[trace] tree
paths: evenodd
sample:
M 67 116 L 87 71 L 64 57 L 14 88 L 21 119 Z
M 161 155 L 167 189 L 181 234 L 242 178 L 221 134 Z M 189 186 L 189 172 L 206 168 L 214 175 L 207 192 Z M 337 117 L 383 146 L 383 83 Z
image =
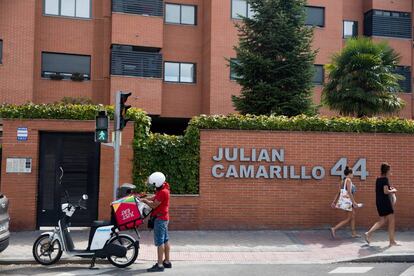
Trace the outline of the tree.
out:
M 305 0 L 249 0 L 253 14 L 250 18 L 244 17 L 241 23 L 236 25 L 239 32 L 239 45 L 234 48 L 237 54 L 237 62 L 230 62 L 234 72 L 238 77 L 237 81 L 242 87 L 241 96 L 232 96 L 233 103 L 237 111 L 243 114 L 268 115 L 272 114 L 292 116 L 304 113 L 310 113 L 314 110 L 311 98 L 312 93 L 314 70 L 313 64 L 316 53 L 311 47 L 313 35 L 313 29 L 305 25 Z
M 337 111 L 342 115 L 355 116 L 359 117 L 370 116 L 381 114 L 392 114 L 402 109 L 405 103 L 394 93 L 400 91 L 399 81 L 405 78 L 395 73 L 395 67 L 399 64 L 400 56 L 395 51 L 384 42 L 376 44 L 370 38 L 356 38 L 348 40 L 345 48 L 339 53 L 334 55 L 331 64 L 326 65 L 326 68 L 329 73 L 329 80 L 324 88 L 322 96 L 322 103 L 331 109 Z

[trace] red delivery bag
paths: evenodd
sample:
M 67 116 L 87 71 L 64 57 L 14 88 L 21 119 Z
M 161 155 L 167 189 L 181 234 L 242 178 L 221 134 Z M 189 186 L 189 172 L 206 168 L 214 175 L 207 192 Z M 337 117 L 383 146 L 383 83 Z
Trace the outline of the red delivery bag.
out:
M 134 196 L 127 196 L 111 203 L 111 205 L 116 224 L 121 231 L 124 230 L 136 228 L 142 224 L 144 219 L 141 215 L 138 208 L 138 203 Z

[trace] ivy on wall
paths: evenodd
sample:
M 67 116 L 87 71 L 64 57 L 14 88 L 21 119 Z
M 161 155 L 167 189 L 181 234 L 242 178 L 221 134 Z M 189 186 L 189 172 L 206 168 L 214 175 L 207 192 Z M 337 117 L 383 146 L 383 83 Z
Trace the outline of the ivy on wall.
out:
M 342 117 L 330 118 L 314 116 L 310 117 L 302 115 L 294 117 L 276 116 L 253 116 L 249 115 L 205 116 L 194 117 L 190 122 L 183 136 L 162 135 L 150 132 L 151 120 L 143 110 L 130 108 L 127 115 L 134 121 L 134 145 L 133 176 L 134 182 L 140 192 L 146 190 L 146 182 L 148 175 L 155 171 L 161 171 L 166 174 L 173 193 L 180 194 L 197 194 L 199 190 L 198 179 L 199 181 L 200 135 L 200 129 L 260 130 L 275 131 L 307 131 L 330 132 L 377 133 L 397 133 L 414 134 L 414 121 L 396 118 L 354 118 Z M 27 119 L 57 119 L 94 120 L 97 113 L 101 107 L 93 105 L 35 104 L 20 105 L 0 105 L 0 116 L 4 118 Z M 104 106 L 112 118 L 114 111 L 112 106 Z

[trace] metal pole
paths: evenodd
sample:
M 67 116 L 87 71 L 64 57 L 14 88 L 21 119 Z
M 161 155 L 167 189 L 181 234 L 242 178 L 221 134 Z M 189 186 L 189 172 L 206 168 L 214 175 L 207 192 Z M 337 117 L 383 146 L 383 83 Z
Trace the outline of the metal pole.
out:
M 120 152 L 120 114 L 121 110 L 120 109 L 120 104 L 121 92 L 117 90 L 115 97 L 115 105 L 114 124 L 115 122 L 114 129 L 115 134 L 114 141 L 114 184 L 113 197 L 115 201 L 117 198 L 117 192 L 119 185 L 119 174 Z

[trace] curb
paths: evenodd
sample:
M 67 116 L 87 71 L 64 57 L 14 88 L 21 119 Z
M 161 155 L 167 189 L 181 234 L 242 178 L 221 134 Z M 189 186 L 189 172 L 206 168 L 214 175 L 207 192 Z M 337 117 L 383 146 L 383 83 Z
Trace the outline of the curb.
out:
M 5 265 L 34 265 L 39 264 L 33 259 L 8 259 L 4 260 L 0 259 L 0 266 Z M 62 259 L 55 264 L 53 265 L 62 264 L 85 264 L 89 265 L 92 261 L 89 259 Z M 102 259 L 97 259 L 95 263 L 98 264 L 109 264 L 108 260 Z
M 361 258 L 352 260 L 345 262 L 352 263 L 414 263 L 414 254 L 397 254 L 393 255 L 378 255 Z

